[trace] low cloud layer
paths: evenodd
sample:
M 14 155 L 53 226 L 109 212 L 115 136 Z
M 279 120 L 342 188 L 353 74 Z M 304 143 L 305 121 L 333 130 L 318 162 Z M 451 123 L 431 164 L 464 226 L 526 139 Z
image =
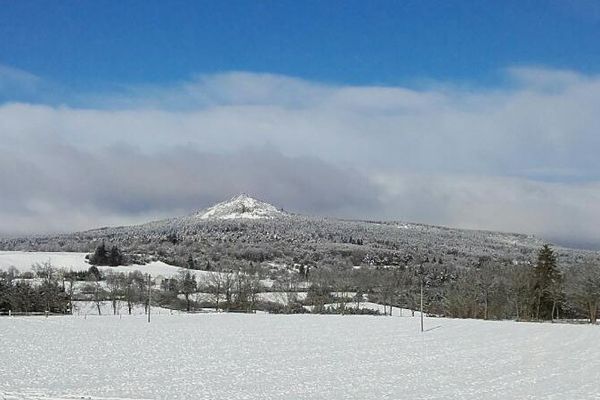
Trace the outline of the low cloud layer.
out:
M 204 153 L 193 147 L 176 147 L 150 154 L 145 154 L 130 146 L 124 144 L 110 146 L 96 152 L 84 151 L 71 146 L 60 145 L 40 147 L 30 153 L 30 159 L 16 158 L 0 150 L 0 178 L 5 192 L 0 200 L 0 218 L 10 233 L 11 221 L 14 233 L 38 231 L 60 231 L 109 225 L 119 223 L 146 222 L 151 218 L 182 215 L 242 193 L 247 193 L 290 210 L 312 214 L 338 215 L 359 213 L 366 209 L 377 209 L 379 205 L 372 195 L 376 187 L 364 176 L 352 170 L 343 170 L 313 157 L 287 157 L 270 148 L 247 148 L 237 152 L 224 154 Z
M 30 100 L 7 102 L 0 106 L 0 234 L 79 230 L 100 225 L 138 222 L 160 217 L 183 214 L 244 191 L 292 211 L 342 217 L 396 219 L 481 229 L 496 229 L 538 234 L 551 240 L 594 246 L 600 244 L 600 159 L 596 154 L 600 146 L 600 78 L 567 71 L 520 67 L 506 70 L 506 84 L 497 88 L 459 87 L 441 82 L 418 88 L 337 86 L 269 74 L 233 73 L 204 76 L 165 87 L 123 87 L 104 94 L 71 93 L 62 88 L 54 99 L 38 78 L 10 69 L 0 69 L 1 99 L 25 85 Z

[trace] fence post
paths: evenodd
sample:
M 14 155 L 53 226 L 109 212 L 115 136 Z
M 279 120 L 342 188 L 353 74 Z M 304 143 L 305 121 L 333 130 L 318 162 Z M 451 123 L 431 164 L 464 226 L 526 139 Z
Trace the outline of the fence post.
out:
M 151 289 L 152 291 L 151 284 L 151 276 L 152 275 L 148 274 L 148 309 L 147 322 L 150 323 L 151 315 L 150 317 L 151 311 Z

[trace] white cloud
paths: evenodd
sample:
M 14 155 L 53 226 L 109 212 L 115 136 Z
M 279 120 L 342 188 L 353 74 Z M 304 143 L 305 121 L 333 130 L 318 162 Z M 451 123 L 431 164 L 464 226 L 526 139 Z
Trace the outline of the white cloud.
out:
M 64 170 L 90 168 L 90 174 L 103 169 L 144 182 L 150 170 L 132 168 L 112 169 L 102 157 L 108 148 L 121 150 L 123 157 L 149 157 L 158 164 L 165 151 L 171 155 L 185 148 L 221 158 L 222 172 L 232 180 L 226 184 L 217 179 L 205 188 L 209 200 L 243 185 L 254 186 L 272 194 L 276 191 L 259 182 L 268 179 L 292 192 L 291 186 L 282 184 L 290 175 L 264 175 L 259 168 L 246 175 L 228 173 L 248 147 L 263 149 L 286 163 L 310 158 L 315 180 L 321 170 L 337 176 L 360 174 L 358 181 L 347 180 L 348 185 L 360 183 L 371 191 L 370 201 L 364 191 L 351 207 L 345 207 L 342 196 L 337 210 L 328 199 L 327 206 L 318 209 L 325 194 L 300 192 L 294 206 L 309 212 L 361 217 L 383 217 L 471 227 L 532 232 L 565 239 L 600 240 L 595 233 L 599 212 L 591 203 L 599 196 L 600 162 L 596 152 L 600 147 L 600 77 L 533 67 L 516 67 L 508 70 L 514 84 L 503 88 L 458 88 L 444 83 L 423 88 L 330 85 L 277 75 L 237 72 L 198 77 L 191 81 L 165 87 L 151 86 L 129 88 L 107 95 L 73 95 L 78 107 L 15 103 L 0 106 L 0 149 L 15 162 L 34 168 L 48 167 L 58 176 L 65 175 L 61 184 L 69 185 Z M 132 207 L 118 212 L 124 219 L 138 212 L 158 214 L 190 208 L 189 197 L 177 202 L 177 192 L 166 207 L 158 192 L 138 189 L 148 197 L 149 208 Z M 171 156 L 165 168 L 194 176 L 197 165 L 181 163 Z M 22 181 L 18 171 L 12 175 L 0 174 L 0 185 Z M 277 193 L 279 200 L 288 201 L 293 196 Z M 41 200 L 58 202 L 59 193 Z M 115 210 L 98 210 L 98 214 L 114 214 Z M 56 149 L 71 149 L 65 155 Z M 348 195 L 339 185 L 335 190 Z M 85 200 L 96 207 L 94 199 Z M 324 185 L 315 190 L 328 190 Z
M 421 222 L 473 229 L 481 229 L 533 233 L 552 240 L 561 240 L 566 242 L 587 244 L 600 243 L 600 231 L 596 228 L 600 223 L 600 182 L 586 183 L 568 183 L 542 182 L 518 178 L 470 175 L 443 175 L 399 174 L 389 175 L 383 173 L 375 175 L 374 179 L 381 187 L 381 201 L 386 207 L 387 217 L 393 217 L 398 210 L 403 210 Z

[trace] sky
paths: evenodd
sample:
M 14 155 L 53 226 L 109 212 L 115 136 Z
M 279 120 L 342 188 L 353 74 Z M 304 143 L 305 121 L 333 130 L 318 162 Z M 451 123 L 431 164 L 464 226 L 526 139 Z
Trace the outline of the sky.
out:
M 0 235 L 61 232 L 133 223 L 186 214 L 243 192 L 295 212 L 333 217 L 400 220 L 474 229 L 498 230 L 534 234 L 554 243 L 600 249 L 600 3 L 593 1 L 284 1 L 172 2 L 140 1 L 57 2 L 0 0 Z

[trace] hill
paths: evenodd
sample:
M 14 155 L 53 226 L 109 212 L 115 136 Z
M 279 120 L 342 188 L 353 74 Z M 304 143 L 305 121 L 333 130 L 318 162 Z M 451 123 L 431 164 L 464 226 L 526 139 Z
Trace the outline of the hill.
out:
M 305 216 L 286 212 L 270 204 L 242 195 L 190 215 L 131 226 L 107 227 L 75 233 L 4 239 L 0 241 L 0 250 L 91 252 L 101 242 L 117 246 L 132 258 L 132 262 L 162 261 L 172 265 L 185 266 L 191 256 L 202 266 L 206 264 L 267 263 L 284 264 L 325 265 L 337 268 L 348 268 L 361 265 L 379 267 L 407 265 L 412 262 L 428 261 L 458 267 L 475 265 L 482 259 L 492 259 L 509 264 L 530 263 L 543 241 L 536 237 L 524 234 L 458 229 L 405 222 L 348 220 Z M 559 248 L 560 261 L 568 265 L 599 256 L 597 252 Z

